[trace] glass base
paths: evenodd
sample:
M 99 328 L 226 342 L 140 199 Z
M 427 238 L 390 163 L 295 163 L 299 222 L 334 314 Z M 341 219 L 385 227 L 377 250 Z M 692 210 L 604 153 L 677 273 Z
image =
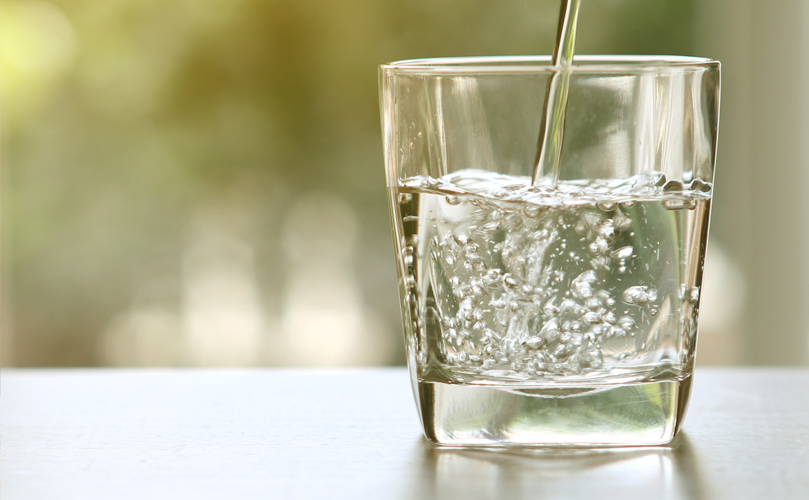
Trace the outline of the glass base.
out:
M 570 388 L 558 388 L 497 385 L 465 385 L 418 381 L 418 396 L 422 422 L 426 437 L 436 444 L 444 446 L 505 447 L 510 446 L 589 447 L 644 446 L 666 444 L 673 439 L 680 426 L 690 394 L 691 376 L 683 380 L 670 380 L 618 385 Z

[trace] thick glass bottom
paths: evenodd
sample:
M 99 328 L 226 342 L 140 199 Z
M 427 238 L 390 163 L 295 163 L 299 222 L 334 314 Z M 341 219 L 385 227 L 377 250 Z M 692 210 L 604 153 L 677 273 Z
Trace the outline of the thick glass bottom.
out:
M 427 438 L 439 445 L 495 447 L 515 446 L 587 447 L 642 446 L 666 444 L 673 439 L 682 421 L 690 392 L 691 376 L 684 379 L 572 388 L 534 387 L 498 385 L 467 385 L 418 381 L 418 395 L 423 427 Z

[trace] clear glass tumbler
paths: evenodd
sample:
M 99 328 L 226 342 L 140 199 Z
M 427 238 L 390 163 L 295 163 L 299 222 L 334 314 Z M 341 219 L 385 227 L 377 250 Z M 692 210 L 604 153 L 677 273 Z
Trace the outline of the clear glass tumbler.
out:
M 700 58 L 665 56 L 579 56 L 567 71 L 551 66 L 548 57 L 447 58 L 396 62 L 380 67 L 380 89 L 385 157 L 409 369 L 425 434 L 434 443 L 450 446 L 615 446 L 664 444 L 672 440 L 681 425 L 690 394 L 694 362 L 700 294 L 712 193 L 719 109 L 719 62 Z M 559 98 L 562 85 L 567 96 L 562 130 L 545 130 L 546 103 Z M 540 137 L 555 137 L 561 148 L 556 164 L 538 160 Z

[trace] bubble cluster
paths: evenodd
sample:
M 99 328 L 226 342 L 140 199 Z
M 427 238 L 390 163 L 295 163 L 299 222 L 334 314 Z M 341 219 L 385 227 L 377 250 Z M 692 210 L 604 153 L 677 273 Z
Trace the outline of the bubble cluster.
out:
M 693 209 L 701 198 L 685 191 L 683 183 L 658 179 L 654 182 L 631 181 L 560 185 L 552 190 L 487 174 L 483 182 L 472 176 L 422 181 L 419 218 L 428 221 L 429 237 L 403 254 L 402 261 L 409 270 L 414 247 L 422 254 L 430 271 L 419 277 L 430 282 L 410 284 L 416 292 L 430 290 L 440 339 L 436 348 L 445 364 L 456 371 L 520 379 L 533 379 L 550 376 L 591 373 L 644 355 L 661 344 L 659 330 L 666 325 L 664 317 L 677 307 L 672 300 L 698 301 L 699 290 L 680 291 L 679 284 L 665 278 L 665 269 L 675 268 L 676 239 L 664 242 L 657 237 L 673 238 L 670 211 Z M 666 224 L 656 228 L 654 217 Z

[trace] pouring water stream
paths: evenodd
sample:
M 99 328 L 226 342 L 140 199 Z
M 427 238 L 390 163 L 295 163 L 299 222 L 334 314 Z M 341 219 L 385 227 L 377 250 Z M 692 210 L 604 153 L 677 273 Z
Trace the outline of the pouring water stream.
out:
M 559 179 L 560 161 L 563 141 L 565 117 L 569 87 L 570 69 L 573 60 L 576 30 L 580 0 L 562 0 L 555 47 L 552 61 L 555 71 L 548 85 L 545 101 L 545 115 L 542 121 L 539 134 L 537 159 L 533 176 L 533 185 L 556 185 Z

